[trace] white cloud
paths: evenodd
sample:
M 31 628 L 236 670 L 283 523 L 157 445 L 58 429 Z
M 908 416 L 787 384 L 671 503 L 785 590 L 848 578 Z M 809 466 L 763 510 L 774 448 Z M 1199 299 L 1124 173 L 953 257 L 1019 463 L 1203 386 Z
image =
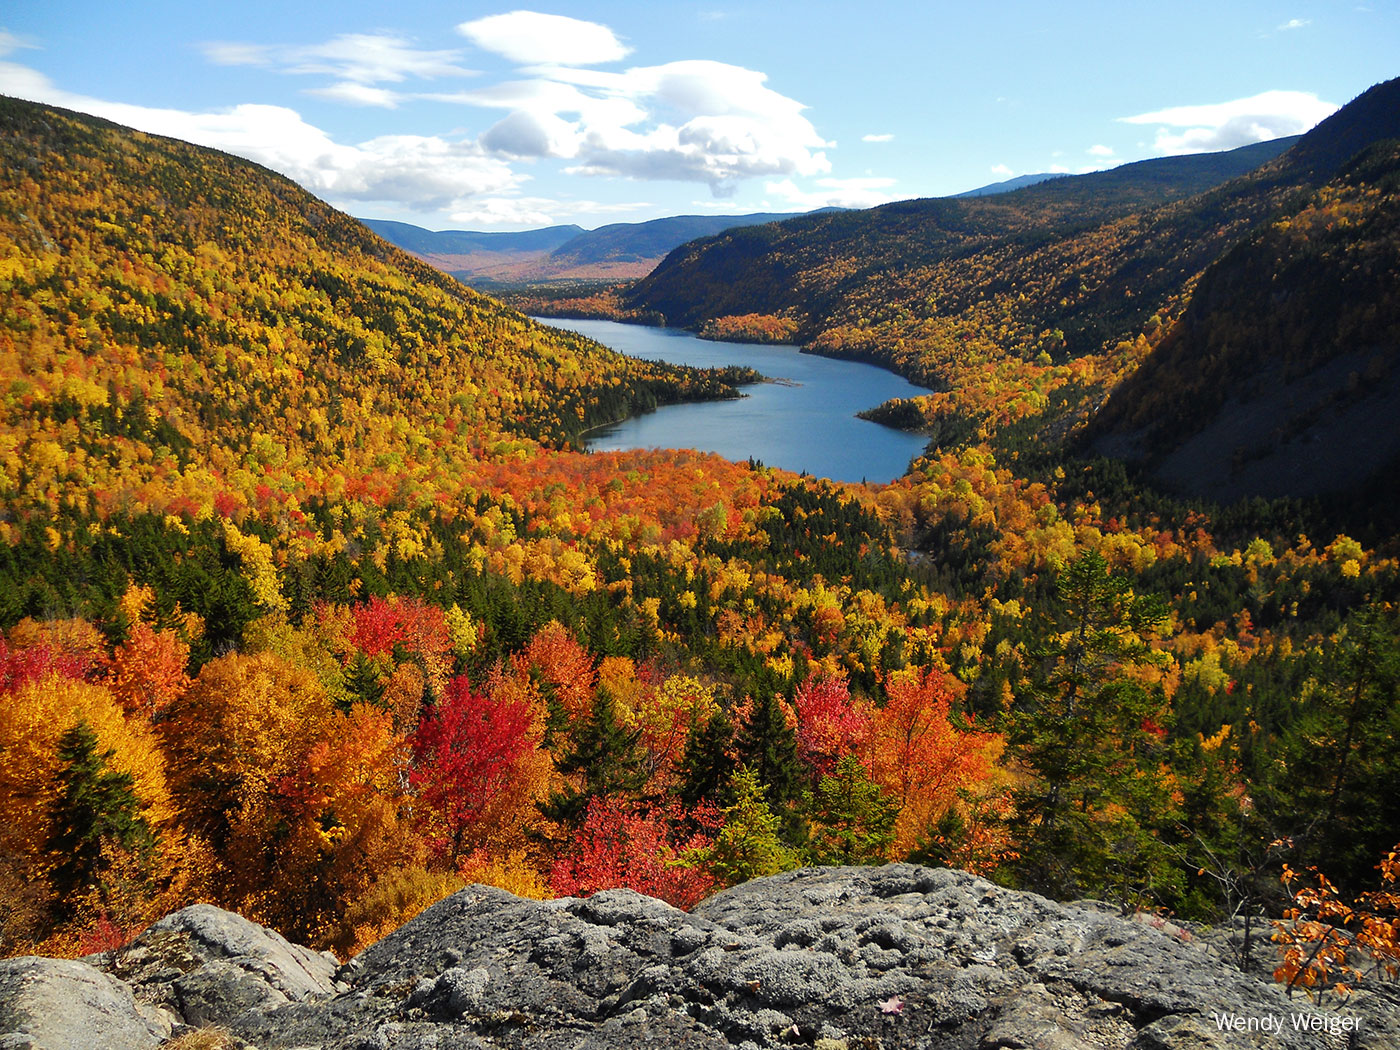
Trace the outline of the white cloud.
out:
M 1090 147 L 1086 152 L 1093 156 L 1102 157 L 1112 157 L 1115 152 L 1113 148 L 1102 144 L 1097 144 Z
M 246 104 L 223 110 L 204 112 L 161 109 L 105 101 L 62 91 L 36 70 L 0 61 L 0 93 L 87 112 L 141 130 L 227 151 L 270 167 L 333 202 L 393 202 L 420 211 L 443 210 L 475 195 L 509 191 L 524 181 L 503 160 L 487 155 L 474 141 L 454 142 L 435 136 L 381 136 L 357 145 L 338 144 L 323 130 L 304 121 L 296 111 L 286 107 Z
M 612 72 L 557 66 L 536 67 L 533 80 L 510 82 L 439 98 L 512 110 L 511 114 L 482 136 L 482 146 L 514 156 L 555 156 L 576 161 L 568 173 L 707 183 L 718 197 L 732 193 L 736 181 L 754 176 L 815 175 L 831 170 L 823 149 L 830 146 L 803 115 L 803 105 L 767 87 L 764 73 L 714 61 L 690 60 Z
M 1337 109 L 1335 104 L 1319 100 L 1314 93 L 1276 90 L 1241 99 L 1221 103 L 1175 107 L 1118 119 L 1124 123 L 1161 125 L 1157 130 L 1155 147 L 1159 152 L 1173 154 L 1225 150 L 1252 143 L 1305 132 Z
M 1277 31 L 1287 31 L 1299 29 L 1311 24 L 1311 20 L 1294 18 L 1283 24 L 1276 27 Z
M 826 207 L 867 208 L 898 199 L 885 191 L 896 183 L 896 179 L 880 177 L 860 177 L 856 178 L 821 178 L 815 180 L 816 191 L 803 190 L 790 179 L 766 183 L 764 190 L 800 210 L 808 210 Z
M 883 143 L 893 141 L 894 135 L 890 133 L 883 133 L 881 134 L 869 134 L 862 136 L 862 141 L 870 143 Z
M 1006 178 L 1012 176 L 1013 171 L 1010 167 L 1003 163 L 999 163 L 991 167 L 992 173 L 1001 177 Z
M 284 74 L 327 75 L 352 84 L 398 83 L 410 78 L 433 79 L 446 76 L 471 76 L 475 72 L 458 64 L 462 52 L 458 50 L 425 50 L 416 48 L 403 38 L 382 34 L 345 34 L 318 45 L 260 45 L 223 42 L 207 44 L 203 49 L 207 58 L 220 65 L 249 65 L 267 68 Z
M 507 14 L 495 15 L 459 24 L 456 29 L 479 47 L 524 65 L 592 65 L 620 60 L 631 52 L 606 25 L 563 16 L 518 10 Z
M 469 227 L 510 225 L 523 226 L 546 226 L 555 224 L 552 208 L 558 203 L 549 198 L 524 197 L 484 197 L 466 202 L 451 212 L 450 218 L 455 223 L 465 224 Z
M 576 156 L 584 128 L 624 127 L 647 120 L 647 111 L 628 98 L 586 93 L 573 85 L 549 80 L 509 81 L 469 91 L 421 96 L 427 99 L 510 111 L 510 115 L 482 136 L 487 147 L 518 156 L 550 156 L 570 158 Z M 552 134 L 523 134 L 526 124 L 521 114 L 535 124 L 552 128 Z M 564 115 L 573 118 L 568 124 L 570 132 L 566 135 L 559 123 Z M 537 151 L 532 153 L 528 147 L 533 143 Z
M 578 153 L 580 136 L 574 125 L 552 113 L 515 110 L 481 135 L 480 142 L 486 150 L 515 157 L 572 157 Z
M 769 87 L 766 73 L 716 61 L 690 60 L 612 70 L 583 67 L 621 59 L 629 50 L 606 25 L 526 10 L 465 22 L 456 28 L 479 46 L 526 65 L 513 79 L 489 83 L 427 85 L 420 82 L 469 76 L 461 49 L 427 49 L 391 33 L 345 34 L 311 46 L 222 42 L 204 45 L 204 54 L 215 63 L 318 78 L 305 93 L 354 106 L 406 110 L 417 102 L 447 102 L 475 108 L 477 123 L 450 135 L 384 136 L 355 144 L 338 141 L 288 106 L 242 105 L 201 112 L 133 106 L 65 93 L 35 70 L 0 58 L 0 91 L 87 111 L 144 130 L 226 150 L 273 167 L 340 205 L 373 200 L 422 211 L 477 209 L 473 199 L 496 201 L 471 212 L 476 221 L 521 222 L 520 215 L 581 208 L 518 195 L 528 177 L 520 161 L 565 160 L 564 174 L 691 182 L 706 185 L 715 198 L 729 199 L 745 179 L 777 179 L 804 199 L 858 206 L 881 202 L 890 179 L 823 180 L 800 188 L 791 180 L 818 178 L 832 171 L 826 152 L 836 145 L 820 136 L 801 103 Z M 0 29 L 0 56 L 24 43 Z M 869 134 L 866 141 L 890 142 L 892 134 Z

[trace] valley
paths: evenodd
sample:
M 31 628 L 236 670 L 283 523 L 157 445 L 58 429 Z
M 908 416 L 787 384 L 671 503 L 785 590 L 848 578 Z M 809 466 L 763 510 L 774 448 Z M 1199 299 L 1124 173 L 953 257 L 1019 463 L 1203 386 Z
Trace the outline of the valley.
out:
M 495 299 L 426 264 L 267 168 L 215 151 L 34 102 L 0 100 L 0 951 L 75 956 L 125 945 L 161 915 L 201 899 L 348 958 L 469 883 L 542 899 L 630 887 L 686 909 L 749 880 L 811 865 L 924 864 L 959 868 L 1006 887 L 1216 924 L 1246 915 L 1299 951 L 1277 959 L 1281 978 L 1322 988 L 1347 974 L 1315 967 L 1324 905 L 1345 901 L 1350 965 L 1373 981 L 1400 955 L 1376 871 L 1400 836 L 1400 532 L 1390 420 L 1400 339 L 1400 81 L 1387 81 L 1295 139 L 1060 178 L 989 196 L 913 200 L 727 228 L 669 247 L 647 274 L 578 296 L 556 286 Z M 759 375 L 795 381 L 814 403 L 768 411 Z M 662 344 L 685 345 L 683 364 L 641 360 Z M 754 337 L 748 347 L 699 340 L 677 330 Z

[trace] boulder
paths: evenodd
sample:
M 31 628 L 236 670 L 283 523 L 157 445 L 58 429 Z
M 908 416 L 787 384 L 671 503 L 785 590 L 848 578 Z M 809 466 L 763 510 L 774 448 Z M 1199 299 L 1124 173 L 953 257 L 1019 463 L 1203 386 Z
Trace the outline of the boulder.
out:
M 338 963 L 334 958 L 291 943 L 276 932 L 209 904 L 189 906 L 156 922 L 124 949 L 91 957 L 102 969 L 125 982 L 139 1001 L 157 1009 L 177 1023 L 194 1026 L 234 1024 L 243 1014 L 264 1012 L 281 1005 L 335 994 L 334 976 Z
M 171 1034 L 171 1025 L 139 1007 L 129 986 L 80 960 L 23 957 L 0 960 L 0 1049 L 9 1050 L 144 1050 L 154 1047 Z

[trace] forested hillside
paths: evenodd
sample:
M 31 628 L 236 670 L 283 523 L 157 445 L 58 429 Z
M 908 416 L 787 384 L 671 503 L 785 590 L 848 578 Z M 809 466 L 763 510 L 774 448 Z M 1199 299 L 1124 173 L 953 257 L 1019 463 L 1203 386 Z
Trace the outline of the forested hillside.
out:
M 1214 497 L 1306 495 L 1352 491 L 1372 480 L 1400 455 L 1400 431 L 1391 424 L 1400 410 L 1400 269 L 1400 141 L 1392 139 L 1366 149 L 1321 189 L 1238 245 L 1204 272 L 1183 315 L 1139 369 L 1128 377 L 1093 421 L 1087 436 L 1100 450 L 1150 459 L 1154 473 L 1180 490 Z
M 1016 423 L 1013 441 L 1036 429 L 1053 438 L 1073 421 L 1080 421 L 1147 356 L 1185 307 L 1198 276 L 1236 242 L 1285 214 L 1295 214 L 1368 143 L 1400 135 L 1400 82 L 1377 85 L 1271 160 L 1270 143 L 1218 155 L 1147 162 L 1094 175 L 1057 179 L 993 198 L 917 201 L 727 234 L 679 248 L 652 275 L 620 293 L 619 308 L 692 328 L 732 315 L 765 314 L 794 324 L 795 338 L 819 353 L 876 361 L 936 390 L 913 402 L 886 406 L 876 418 L 927 428 L 946 444 L 989 436 Z
M 1056 203 L 1063 217 L 1044 238 L 1019 193 L 931 239 L 982 247 L 967 255 L 933 247 L 916 269 L 824 299 L 864 334 L 929 327 L 954 341 L 906 346 L 909 359 L 987 379 L 948 393 L 950 438 L 888 487 L 840 485 L 683 451 L 585 455 L 569 447 L 590 423 L 664 399 L 725 395 L 737 379 L 629 362 L 590 342 L 542 327 L 415 262 L 279 177 L 234 158 L 54 110 L 11 101 L 0 107 L 0 695 L 0 950 L 79 953 L 122 942 L 177 903 L 207 898 L 317 945 L 350 952 L 468 880 L 544 897 L 626 884 L 688 907 L 717 888 L 805 863 L 872 863 L 906 857 L 959 866 L 1044 892 L 1216 919 L 1238 910 L 1282 915 L 1281 863 L 1323 862 L 1346 897 L 1368 888 L 1396 829 L 1400 569 L 1388 536 L 1348 535 L 1293 505 L 1187 506 L 1140 487 L 1117 463 L 1071 459 L 1004 428 L 1139 356 L 1077 357 L 996 273 L 1043 274 L 1050 303 L 1076 208 L 1120 215 L 1121 199 Z M 959 328 L 959 320 L 905 313 L 914 299 L 988 311 L 972 285 L 929 284 L 940 270 L 990 279 L 996 302 L 1027 311 L 1023 326 Z M 1186 221 L 1169 207 L 1152 219 L 1112 218 L 1108 244 L 1168 244 Z M 789 290 L 755 283 L 740 315 Z M 1102 271 L 1127 287 L 1129 264 Z

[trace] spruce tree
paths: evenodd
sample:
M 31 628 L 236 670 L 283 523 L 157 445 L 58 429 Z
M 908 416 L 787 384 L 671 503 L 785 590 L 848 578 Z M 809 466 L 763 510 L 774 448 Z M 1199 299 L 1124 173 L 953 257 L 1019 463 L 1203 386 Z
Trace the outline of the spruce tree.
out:
M 800 857 L 784 845 L 779 835 L 780 821 L 772 812 L 765 799 L 762 786 L 756 774 L 748 768 L 741 768 L 732 777 L 727 789 L 733 800 L 724 810 L 724 825 L 711 844 L 695 853 L 694 860 L 709 869 L 724 887 L 798 867 Z
M 798 755 L 798 745 L 795 731 L 788 723 L 779 698 L 775 693 L 767 692 L 754 701 L 750 715 L 738 732 L 735 744 L 740 763 L 752 771 L 762 786 L 767 800 L 774 812 L 785 818 L 785 824 L 791 824 L 792 804 L 800 798 L 803 786 L 803 771 Z
M 103 848 L 115 846 L 144 860 L 154 847 L 155 840 L 134 789 L 132 775 L 110 769 L 114 751 L 99 753 L 96 735 L 86 722 L 80 721 L 61 737 L 57 752 L 60 768 L 57 776 L 59 795 L 53 811 L 53 829 L 48 845 L 50 850 L 63 858 L 52 875 L 52 884 L 60 902 L 60 911 L 66 911 L 77 893 L 102 879 L 104 871 Z
M 384 688 L 380 680 L 379 671 L 372 660 L 361 651 L 357 651 L 354 660 L 345 671 L 343 678 L 347 694 L 344 701 L 336 705 L 343 710 L 348 710 L 350 705 L 355 702 L 361 702 L 374 707 L 383 707 Z
M 680 783 L 679 798 L 689 808 L 702 801 L 718 804 L 722 803 L 724 793 L 735 771 L 735 764 L 729 752 L 734 736 L 733 722 L 722 709 L 704 723 L 692 726 L 688 733 L 684 752 L 679 768 Z
M 1171 878 L 1155 829 L 1172 824 L 1172 802 L 1162 775 L 1166 705 L 1160 691 L 1147 688 L 1133 669 L 1160 661 L 1146 640 L 1167 622 L 1161 601 L 1134 594 L 1128 579 L 1111 573 L 1102 555 L 1089 551 L 1065 568 L 1056 584 L 1059 608 L 1043 626 L 1042 673 L 1020 697 L 1007 729 L 1011 752 L 1035 779 L 1017 793 L 1016 831 L 1020 843 L 1022 879 L 1033 889 L 1062 898 L 1091 892 L 1129 903 L 1142 903 L 1164 888 L 1153 884 Z
M 807 794 L 804 800 L 809 829 L 807 853 L 812 864 L 862 864 L 882 862 L 894 838 L 893 831 L 899 808 L 870 777 L 858 758 L 847 754 L 837 764 L 833 772 L 822 777 L 815 791 Z
M 646 783 L 644 758 L 640 745 L 640 729 L 630 732 L 622 727 L 616 715 L 613 698 L 607 689 L 600 687 L 595 694 L 589 717 L 574 733 L 565 752 L 557 761 L 558 770 L 573 780 L 560 791 L 552 792 L 550 798 L 539 807 L 544 816 L 561 823 L 578 824 L 584 817 L 589 801 L 595 797 L 634 797 Z

